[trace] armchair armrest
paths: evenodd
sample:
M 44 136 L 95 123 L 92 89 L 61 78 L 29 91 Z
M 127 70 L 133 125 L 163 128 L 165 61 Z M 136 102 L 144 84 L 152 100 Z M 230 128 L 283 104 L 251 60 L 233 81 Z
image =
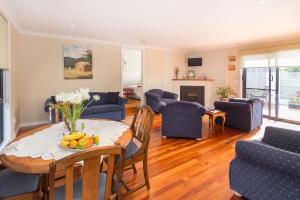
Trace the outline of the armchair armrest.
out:
M 198 112 L 202 113 L 201 114 L 201 116 L 204 116 L 206 114 L 206 110 L 202 105 L 198 103 L 193 103 L 197 105 L 197 108 L 196 108 Z
M 145 94 L 146 98 L 148 98 L 155 101 L 160 101 L 161 100 L 161 96 L 157 94 L 149 92 L 146 92 Z
M 224 111 L 229 110 L 233 110 L 238 111 L 247 112 L 251 111 L 251 104 L 246 103 L 234 102 L 222 102 L 216 101 L 214 104 L 214 105 L 216 109 Z
M 118 103 L 119 105 L 123 105 L 127 104 L 127 99 L 124 98 L 119 96 L 118 99 Z
M 238 141 L 235 148 L 236 152 L 236 157 L 247 162 L 257 166 L 262 166 L 270 169 L 271 170 L 276 170 L 282 173 L 287 174 L 291 176 L 295 176 L 300 177 L 300 170 L 299 166 L 300 160 L 300 155 L 295 153 L 276 148 L 260 142 L 256 141 Z
M 169 99 L 173 99 L 177 100 L 178 96 L 178 94 L 166 91 L 165 90 L 163 97 Z
M 280 128 L 274 127 L 269 127 L 266 127 L 263 139 L 262 138 L 262 142 L 270 145 L 274 147 L 300 154 L 300 131 L 298 131 L 287 129 Z

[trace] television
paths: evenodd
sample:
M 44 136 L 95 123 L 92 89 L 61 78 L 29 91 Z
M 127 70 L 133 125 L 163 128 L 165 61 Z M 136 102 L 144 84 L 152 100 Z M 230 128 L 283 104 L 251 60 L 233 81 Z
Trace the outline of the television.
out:
M 189 67 L 202 66 L 202 58 L 200 57 L 198 58 L 188 58 L 188 65 Z

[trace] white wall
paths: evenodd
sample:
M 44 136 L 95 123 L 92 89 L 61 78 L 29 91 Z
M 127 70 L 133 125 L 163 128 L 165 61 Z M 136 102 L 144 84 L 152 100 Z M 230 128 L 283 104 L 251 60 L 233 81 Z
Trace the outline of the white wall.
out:
M 88 87 L 92 91 L 120 91 L 121 81 L 121 72 L 120 68 L 121 64 L 121 49 L 119 45 L 104 44 L 96 43 L 91 43 L 46 37 L 26 35 L 21 34 L 19 38 L 19 106 L 20 110 L 19 115 L 21 125 L 24 126 L 34 124 L 33 122 L 46 121 L 48 120 L 48 114 L 43 110 L 45 100 L 51 96 L 56 94 L 61 90 L 69 91 L 77 89 L 81 87 Z M 65 43 L 84 44 L 92 47 L 93 51 L 93 79 L 65 80 L 63 74 L 63 44 Z
M 217 87 L 222 86 L 231 86 L 238 94 L 239 90 L 239 79 L 240 79 L 238 67 L 238 60 L 236 62 L 236 70 L 232 71 L 228 69 L 229 60 L 228 59 L 229 56 L 234 56 L 238 59 L 238 48 L 232 48 L 228 49 L 224 49 L 205 52 L 192 52 L 187 54 L 186 59 L 190 57 L 202 57 L 202 67 L 187 67 L 187 62 L 184 68 L 180 68 L 180 77 L 188 70 L 194 70 L 197 76 L 206 75 L 209 79 L 213 79 L 213 100 L 217 100 L 218 98 L 215 93 Z
M 83 87 L 89 87 L 91 91 L 120 91 L 121 87 L 121 45 L 89 42 L 49 37 L 20 34 L 18 45 L 18 61 L 19 65 L 18 76 L 18 97 L 19 121 L 22 126 L 34 125 L 43 122 L 47 122 L 48 116 L 44 109 L 44 101 L 51 96 L 56 94 L 61 90 L 71 91 Z M 145 56 L 143 73 L 144 77 L 143 92 L 153 88 L 166 89 L 170 89 L 172 84 L 172 77 L 174 77 L 174 68 L 184 64 L 184 53 L 175 52 L 167 50 L 149 48 L 145 48 Z M 93 71 L 94 75 L 93 79 L 81 80 L 64 80 L 63 73 L 63 43 L 70 43 L 88 45 L 92 47 L 93 51 Z

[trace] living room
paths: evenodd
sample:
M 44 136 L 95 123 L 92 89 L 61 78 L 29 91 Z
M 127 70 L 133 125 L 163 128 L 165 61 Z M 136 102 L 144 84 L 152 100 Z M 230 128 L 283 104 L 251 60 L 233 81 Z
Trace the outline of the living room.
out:
M 9 199 L 13 196 L 24 199 L 51 199 L 54 193 L 60 193 L 69 180 L 66 172 L 54 173 L 55 185 L 51 188 L 50 170 L 62 164 L 49 161 L 71 161 L 68 156 L 85 154 L 85 143 L 76 145 L 64 141 L 60 144 L 60 139 L 68 135 L 66 131 L 72 129 L 90 136 L 91 146 L 86 151 L 92 151 L 97 144 L 102 154 L 104 146 L 122 146 L 120 163 L 127 167 L 119 174 L 114 170 L 121 186 L 118 191 L 112 190 L 104 198 L 150 199 L 299 199 L 299 169 L 292 167 L 300 164 L 299 136 L 300 114 L 300 15 L 298 11 L 300 4 L 298 0 L 278 1 L 263 0 L 197 1 L 135 1 L 131 2 L 113 1 L 35 1 L 1 0 L 0 5 L 0 93 L 1 97 L 0 118 L 0 169 L 0 199 Z M 20 177 L 44 174 L 37 182 L 47 182 L 47 187 L 37 187 L 33 190 L 24 192 L 24 185 L 13 186 L 14 182 L 7 183 L 7 171 L 12 174 L 19 173 Z M 131 65 L 128 51 L 139 53 L 139 65 L 131 73 L 139 72 L 135 82 L 125 82 L 125 75 Z M 39 135 L 46 134 L 48 138 L 41 139 L 52 143 L 51 130 L 57 134 L 55 149 L 47 150 L 45 145 L 42 153 L 36 151 L 44 145 L 36 141 Z M 135 148 L 143 148 L 143 156 L 127 158 L 127 151 L 132 150 L 130 145 L 136 139 L 145 144 Z M 74 180 L 90 180 L 83 178 L 84 166 L 74 168 Z M 64 99 L 71 98 L 81 98 L 76 116 L 75 105 Z M 275 155 L 281 156 L 285 162 L 294 162 L 286 167 L 281 161 L 266 159 Z M 144 136 L 140 139 L 139 128 L 145 129 L 149 137 L 146 141 Z M 139 118 L 145 124 L 137 129 L 134 124 Z M 64 194 L 71 194 L 72 190 L 67 185 Z M 263 169 L 255 171 L 250 166 L 257 165 Z M 106 172 L 101 174 L 111 175 L 109 166 Z M 7 196 L 4 190 L 10 190 L 11 196 Z M 87 188 L 89 194 L 97 189 Z M 58 145 L 66 145 L 67 151 Z M 90 200 L 96 196 L 84 196 Z M 249 173 L 243 172 L 250 167 Z M 292 182 L 288 186 L 285 181 Z

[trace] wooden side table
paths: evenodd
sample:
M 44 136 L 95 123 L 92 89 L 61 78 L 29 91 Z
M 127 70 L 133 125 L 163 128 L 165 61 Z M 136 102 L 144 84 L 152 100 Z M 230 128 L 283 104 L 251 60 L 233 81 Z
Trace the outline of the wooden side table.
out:
M 218 111 L 207 111 L 206 113 L 209 117 L 209 128 L 212 133 L 214 132 L 214 126 L 215 128 L 216 121 L 215 121 L 217 117 L 223 118 L 222 119 L 222 131 L 224 131 L 224 126 L 226 119 L 226 112 Z

